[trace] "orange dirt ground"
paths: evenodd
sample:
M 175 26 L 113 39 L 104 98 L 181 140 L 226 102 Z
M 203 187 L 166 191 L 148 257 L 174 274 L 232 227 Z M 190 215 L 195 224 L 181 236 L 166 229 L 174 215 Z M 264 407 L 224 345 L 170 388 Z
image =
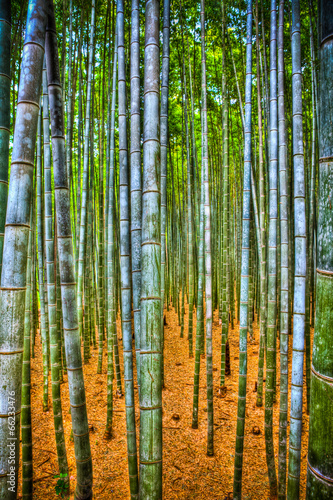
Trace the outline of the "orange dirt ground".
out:
M 220 352 L 221 328 L 215 311 L 213 326 L 214 432 L 215 455 L 207 458 L 206 451 L 207 426 L 205 358 L 201 360 L 199 419 L 199 430 L 191 429 L 192 410 L 194 358 L 188 359 L 187 327 L 188 313 L 185 317 L 185 337 L 180 339 L 180 329 L 174 309 L 166 313 L 165 340 L 165 387 L 163 394 L 163 499 L 187 499 L 223 500 L 232 497 L 233 478 L 238 386 L 238 324 L 229 334 L 231 365 L 231 375 L 226 378 L 227 393 L 224 398 L 219 398 Z M 85 383 L 94 475 L 94 498 L 99 500 L 120 499 L 129 499 L 124 398 L 115 398 L 114 425 L 114 438 L 108 442 L 103 439 L 106 417 L 106 374 L 107 357 L 105 343 L 102 375 L 96 375 L 98 352 L 93 349 L 90 363 L 84 366 Z M 268 479 L 265 456 L 264 427 L 264 408 L 257 408 L 254 389 L 257 373 L 259 331 L 255 324 L 254 332 L 255 341 L 248 344 L 248 373 L 243 475 L 243 500 L 269 499 Z M 34 499 L 52 500 L 60 497 L 55 494 L 56 475 L 58 471 L 51 400 L 47 414 L 42 411 L 42 354 L 39 334 L 36 340 L 36 356 L 32 363 L 32 408 L 33 436 Z M 66 375 L 62 390 L 63 410 L 72 499 L 76 476 L 73 442 L 70 441 L 71 419 Z M 301 483 L 301 499 L 305 499 L 306 459 L 308 435 L 308 416 L 304 413 L 303 425 Z M 279 404 L 278 400 L 274 407 L 274 427 L 275 459 L 277 467 Z M 260 435 L 253 435 L 252 429 L 255 425 L 260 427 Z M 139 411 L 136 388 L 136 415 L 139 422 Z M 180 418 L 177 422 L 172 417 L 176 412 Z M 118 318 L 118 333 L 120 330 L 120 323 Z

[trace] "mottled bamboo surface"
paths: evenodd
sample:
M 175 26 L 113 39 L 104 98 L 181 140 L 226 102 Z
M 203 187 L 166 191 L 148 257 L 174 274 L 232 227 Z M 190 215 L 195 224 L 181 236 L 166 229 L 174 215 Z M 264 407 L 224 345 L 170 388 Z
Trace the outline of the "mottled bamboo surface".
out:
M 231 375 L 226 378 L 227 391 L 223 399 L 219 395 L 221 327 L 218 320 L 217 310 L 214 314 L 213 329 L 214 425 L 214 439 L 215 455 L 210 458 L 206 454 L 207 421 L 206 404 L 206 372 L 205 359 L 201 358 L 199 416 L 199 429 L 191 429 L 192 412 L 194 358 L 189 358 L 187 336 L 188 306 L 186 307 L 184 338 L 180 338 L 180 328 L 176 314 L 172 308 L 166 312 L 165 341 L 165 387 L 163 391 L 163 492 L 163 498 L 167 500 L 179 499 L 232 500 L 233 473 L 235 446 L 238 385 L 238 343 L 239 325 L 229 332 L 231 367 Z M 98 351 L 93 349 L 90 363 L 84 366 L 84 373 L 94 473 L 94 498 L 99 500 L 120 499 L 129 499 L 124 398 L 114 397 L 114 431 L 112 440 L 105 442 L 104 435 L 106 416 L 106 380 L 107 358 L 105 342 L 102 374 L 97 376 Z M 243 500 L 269 499 L 268 479 L 265 456 L 264 427 L 264 407 L 256 408 L 256 386 L 259 340 L 259 331 L 255 322 L 254 327 L 254 341 L 248 343 L 248 378 L 243 473 Z M 32 409 L 34 482 L 34 499 L 52 500 L 59 498 L 55 493 L 56 475 L 58 471 L 51 400 L 48 413 L 42 413 L 42 353 L 39 334 L 36 341 L 36 356 L 32 363 Z M 70 499 L 73 499 L 76 475 L 73 443 L 70 439 L 71 423 L 67 379 L 62 385 L 62 400 L 71 489 Z M 306 461 L 308 434 L 308 415 L 303 411 L 303 424 L 301 484 L 301 499 L 305 499 Z M 276 468 L 278 457 L 279 400 L 279 394 L 274 405 L 274 439 Z M 136 419 L 139 426 L 139 408 L 136 388 Z M 260 434 L 255 436 L 252 431 L 254 426 L 259 426 Z M 291 338 L 288 352 L 291 358 Z M 279 389 L 279 361 L 277 389 Z M 120 322 L 118 317 L 118 331 L 120 331 Z M 194 335 L 196 321 L 194 313 Z M 122 349 L 120 358 L 122 367 Z

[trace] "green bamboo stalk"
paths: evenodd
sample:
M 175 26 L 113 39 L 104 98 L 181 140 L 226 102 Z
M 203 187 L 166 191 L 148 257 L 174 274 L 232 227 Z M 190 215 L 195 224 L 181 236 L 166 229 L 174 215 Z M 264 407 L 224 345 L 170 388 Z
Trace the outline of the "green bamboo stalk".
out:
M 103 162 L 100 158 L 99 178 L 98 207 L 99 220 L 98 223 L 98 278 L 97 282 L 98 288 L 98 361 L 97 372 L 98 374 L 102 373 L 103 351 L 104 328 L 105 324 L 105 312 L 104 314 L 105 306 L 104 283 L 104 213 L 103 206 L 104 202 L 103 187 Z M 102 152 L 103 154 L 103 147 Z
M 276 0 L 271 0 L 270 67 L 270 122 L 269 173 L 269 213 L 268 246 L 268 291 L 267 298 L 268 302 L 267 311 L 266 340 L 266 376 L 265 399 L 265 432 L 266 458 L 271 496 L 276 496 L 277 488 L 273 436 L 273 409 L 275 378 L 276 344 L 277 290 L 276 292 L 277 272 L 277 265 L 276 261 L 277 247 L 277 225 L 278 211 L 277 198 L 278 156 L 277 91 L 277 39 Z
M 89 50 L 88 75 L 87 87 L 85 121 L 84 138 L 84 151 L 83 164 L 82 181 L 81 204 L 80 226 L 79 247 L 78 274 L 77 296 L 78 302 L 77 306 L 78 312 L 80 334 L 82 338 L 83 330 L 83 279 L 84 267 L 85 245 L 87 218 L 87 198 L 88 180 L 89 158 L 89 146 L 90 124 L 91 102 L 91 96 L 92 92 L 91 88 L 92 78 L 92 66 L 94 46 L 95 24 L 95 0 L 92 0 L 91 9 L 91 22 L 90 27 Z
M 312 105 L 312 126 L 311 149 L 310 189 L 309 204 L 308 246 L 308 278 L 307 282 L 308 286 L 308 295 L 307 300 L 309 301 L 310 315 L 307 336 L 307 391 L 307 414 L 310 410 L 310 393 L 311 367 L 310 338 L 310 325 L 313 326 L 314 320 L 314 240 L 314 226 L 316 209 L 315 194 L 316 159 L 317 115 L 317 106 L 315 92 L 316 87 L 315 56 L 311 10 L 311 3 L 309 0 L 310 39 L 311 63 L 311 83 Z
M 249 277 L 248 284 L 248 317 L 247 315 L 249 337 L 251 342 L 253 342 L 253 293 L 254 293 L 253 289 L 254 285 L 253 283 L 254 279 L 253 274 L 253 262 L 254 258 L 253 247 L 254 242 L 253 219 L 253 205 L 251 208 L 251 213 L 250 217 L 251 221 L 250 226 L 250 241 L 249 262 L 249 266 L 248 273 Z M 251 178 L 252 181 L 252 175 Z
M 199 393 L 200 369 L 200 360 L 202 345 L 202 340 L 204 328 L 203 294 L 204 282 L 204 196 L 203 183 L 201 183 L 201 192 L 200 215 L 199 238 L 198 265 L 198 293 L 196 317 L 197 318 L 196 331 L 195 357 L 194 374 L 193 410 L 192 413 L 192 428 L 197 430 L 198 426 Z
M 126 115 L 126 91 L 125 68 L 124 23 L 124 13 L 123 0 L 117 0 L 117 22 L 118 44 L 118 97 L 119 103 L 118 107 L 119 129 L 119 191 L 120 213 L 120 259 L 121 307 L 121 319 L 123 343 L 124 372 L 127 439 L 127 449 L 131 498 L 138 498 L 139 489 L 138 480 L 136 435 L 135 414 L 132 346 L 131 291 L 131 270 L 130 235 L 129 180 Z
M 204 227 L 205 249 L 205 290 L 206 312 L 206 353 L 207 397 L 207 431 L 208 435 L 207 444 L 207 456 L 214 456 L 214 444 L 213 389 L 212 362 L 212 292 L 211 269 L 211 227 L 210 206 L 209 183 L 208 156 L 208 138 L 207 115 L 207 95 L 206 72 L 205 33 L 205 0 L 201 0 L 201 57 L 202 79 L 202 182 L 204 185 Z
M 131 35 L 131 105 L 130 156 L 131 174 L 130 178 L 131 186 L 131 242 L 132 276 L 133 303 L 135 344 L 138 387 L 140 391 L 140 308 L 141 286 L 141 228 L 142 212 L 141 159 L 140 142 L 141 138 L 140 131 L 140 42 L 140 25 L 139 0 L 132 0 L 132 9 L 131 14 L 132 18 Z
M 331 131 L 332 113 L 332 108 L 329 104 L 333 95 L 332 36 L 333 32 L 332 17 L 328 15 L 331 4 L 326 0 L 322 0 L 319 5 L 319 58 L 320 62 L 319 83 L 319 157 L 318 180 L 318 206 L 316 274 L 317 287 L 316 296 L 316 314 L 311 375 L 310 413 L 306 500 L 322 499 L 329 499 L 333 497 L 333 484 L 332 463 L 333 451 L 331 435 L 332 431 L 333 371 L 332 329 L 333 265 L 332 257 L 333 225 L 331 205 L 331 184 L 333 164 L 333 144 Z
M 183 49 L 182 67 L 183 75 L 183 106 L 185 127 L 186 145 L 187 182 L 187 240 L 185 245 L 187 252 L 186 259 L 187 257 L 187 265 L 184 270 L 188 277 L 188 281 L 184 275 L 184 277 L 188 283 L 188 297 L 189 309 L 188 330 L 189 352 L 189 357 L 193 357 L 193 313 L 194 291 L 193 274 L 194 274 L 193 251 L 193 247 L 194 243 L 193 238 L 192 209 L 192 175 L 191 152 L 189 136 L 188 115 L 188 102 L 187 87 L 185 65 L 185 54 Z M 182 36 L 183 45 L 184 44 L 183 33 L 183 25 L 181 22 Z M 185 217 L 185 210 L 184 212 L 184 219 Z
M 107 418 L 105 434 L 106 439 L 110 439 L 112 435 L 113 405 L 113 388 L 114 366 L 113 360 L 114 344 L 116 333 L 115 328 L 116 314 L 115 303 L 116 305 L 115 282 L 115 248 L 114 235 L 115 231 L 114 224 L 114 217 L 115 211 L 114 204 L 115 200 L 114 196 L 115 174 L 114 168 L 115 164 L 115 117 L 116 95 L 117 71 L 117 49 L 118 43 L 116 31 L 114 46 L 113 72 L 112 91 L 110 135 L 109 194 L 108 219 L 108 251 L 107 255 L 108 263 L 107 273 L 108 307 L 107 339 L 108 343 L 107 387 Z
M 86 280 L 84 284 L 85 292 L 85 301 L 87 304 L 85 311 L 84 322 L 86 346 L 87 351 L 86 358 L 86 362 L 91 358 L 91 352 L 90 345 L 96 350 L 96 317 L 99 321 L 98 311 L 97 288 L 95 273 L 95 247 L 93 246 L 94 238 L 94 221 L 96 212 L 94 209 L 94 166 L 95 162 L 94 155 L 94 147 L 90 147 L 90 156 L 88 180 L 89 186 L 89 191 L 87 194 L 88 216 L 87 221 L 86 240 L 85 265 Z M 94 84 L 93 82 L 92 99 L 91 124 L 94 122 Z M 94 134 L 94 129 L 90 125 L 90 144 L 93 144 Z
M 78 50 L 79 56 L 79 87 L 78 118 L 77 141 L 77 196 L 76 205 L 77 209 L 76 220 L 76 278 L 78 273 L 78 266 L 79 250 L 78 246 L 80 234 L 80 224 L 81 202 L 81 147 L 82 137 L 81 139 L 82 131 L 82 90 L 82 57 L 81 36 Z M 82 9 L 81 20 L 82 18 L 83 11 Z
M 194 100 L 192 78 L 192 68 L 190 54 L 188 37 L 186 32 L 187 45 L 187 49 L 189 68 L 189 81 L 190 93 L 191 115 L 191 128 L 192 150 L 191 148 L 192 156 L 192 163 L 194 171 L 194 196 L 196 196 L 196 203 L 194 205 L 195 222 L 194 227 L 195 233 L 199 227 L 201 195 L 201 189 L 198 183 L 198 163 L 196 143 L 195 136 L 195 125 L 194 121 L 195 117 L 194 108 Z M 194 286 L 195 292 L 197 288 Z M 196 266 L 195 269 L 197 271 Z M 197 278 L 196 283 L 197 285 Z M 197 234 L 194 235 L 197 236 Z
M 27 18 L 24 51 L 22 57 L 15 130 L 14 135 L 4 241 L 0 295 L 0 377 L 1 381 L 0 404 L 0 430 L 1 442 L 7 444 L 2 449 L 0 456 L 0 499 L 11 500 L 17 497 L 18 483 L 22 377 L 22 367 L 24 344 L 24 331 L 27 259 L 33 182 L 34 161 L 44 50 L 46 22 L 47 18 L 46 5 L 40 0 L 30 0 Z M 14 453 L 14 463 L 10 469 L 10 455 Z
M 77 482 L 74 496 L 74 500 L 90 500 L 92 496 L 92 461 L 91 457 L 82 365 L 79 328 L 78 323 L 74 259 L 71 226 L 71 216 L 69 187 L 65 157 L 65 149 L 62 96 L 59 67 L 57 37 L 54 14 L 53 1 L 49 0 L 48 22 L 46 40 L 46 57 L 50 108 L 55 200 L 57 219 L 57 240 L 59 256 L 59 266 L 61 281 L 65 347 L 67 367 L 72 423 L 76 461 Z
M 163 42 L 162 65 L 161 98 L 160 121 L 161 133 L 160 131 L 161 163 L 161 318 L 162 340 L 162 385 L 164 386 L 164 318 L 165 293 L 166 257 L 166 237 L 167 215 L 167 157 L 168 135 L 168 108 L 169 86 L 169 70 L 170 48 L 170 0 L 164 0 L 163 7 Z
M 293 116 L 293 153 L 294 175 L 294 215 L 295 262 L 294 277 L 293 346 L 292 365 L 290 426 L 289 449 L 287 498 L 291 500 L 299 498 L 300 484 L 301 443 L 302 427 L 303 372 L 304 350 L 306 272 L 307 268 L 306 255 L 306 224 L 305 201 L 305 177 L 304 166 L 302 108 L 302 75 L 301 52 L 300 9 L 299 0 L 292 0 L 292 92 L 293 98 L 292 102 Z
M 278 496 L 279 500 L 284 500 L 286 497 L 286 471 L 287 437 L 288 401 L 288 361 L 289 309 L 289 276 L 288 263 L 289 247 L 288 200 L 287 141 L 285 118 L 284 85 L 284 0 L 280 0 L 279 7 L 278 48 L 278 116 L 279 138 L 279 179 L 280 213 L 281 255 L 280 263 L 281 269 L 281 287 L 280 310 L 280 405 L 279 428 L 279 448 L 278 471 Z
M 31 331 L 30 335 L 31 349 L 31 358 L 34 359 L 35 355 L 35 339 L 37 334 L 38 324 L 37 290 L 36 281 L 36 241 L 36 173 L 33 191 L 34 195 L 33 196 L 32 219 L 32 227 L 34 228 L 34 232 L 32 238 L 32 244 L 31 257 L 32 255 L 31 276 Z
M 221 363 L 220 386 L 220 393 L 223 392 L 225 384 L 225 365 L 226 347 L 229 323 L 229 299 L 227 291 L 227 278 L 228 256 L 227 250 L 228 240 L 228 188 L 229 176 L 228 153 L 227 140 L 228 142 L 228 110 L 226 80 L 225 74 L 226 70 L 225 45 L 225 34 L 226 30 L 225 13 L 225 0 L 222 3 L 222 40 L 223 44 L 222 49 L 222 97 L 223 101 L 222 108 L 222 161 L 223 165 L 221 175 L 223 175 L 223 185 L 221 205 L 222 216 L 221 219 L 222 224 L 221 253 L 222 258 L 221 295 L 222 302 L 221 307 L 221 320 L 222 324 L 221 347 Z M 242 111 L 242 106 L 239 107 Z
M 67 374 L 66 358 L 65 354 L 64 345 L 64 338 L 62 324 L 62 311 L 61 294 L 60 277 L 59 268 L 58 251 L 56 247 L 56 285 L 57 303 L 56 307 L 57 311 L 57 329 L 58 333 L 57 333 L 59 344 L 59 359 L 61 363 L 62 367 L 62 378 L 60 378 L 60 381 L 63 382 L 63 375 Z M 56 244 L 56 229 L 57 227 L 55 223 L 55 234 L 54 239 Z
M 11 3 L 6 0 L 1 0 L 0 5 L 0 97 L 0 280 L 2 269 L 2 260 L 6 214 L 7 201 L 8 179 L 9 147 L 10 127 L 10 87 L 11 81 L 10 74 L 11 52 Z
M 49 388 L 48 384 L 49 364 L 48 333 L 46 318 L 47 313 L 46 311 L 44 279 L 44 268 L 43 264 L 44 260 L 43 235 L 42 216 L 42 169 L 41 146 L 41 130 L 42 124 L 41 109 L 38 118 L 37 145 L 37 223 L 38 245 L 38 274 L 39 294 L 41 318 L 41 335 L 42 345 L 43 367 L 43 410 L 44 412 L 48 411 L 48 392 Z
M 67 119 L 66 142 L 66 155 L 67 175 L 69 179 L 72 172 L 72 13 L 73 9 L 72 0 L 69 0 L 69 26 L 68 49 L 68 63 L 67 86 L 68 91 L 67 100 Z M 62 90 L 65 92 L 65 89 Z
M 257 80 L 257 97 L 258 119 L 259 173 L 259 188 L 260 200 L 259 204 L 260 210 L 260 243 L 261 247 L 260 260 L 260 325 L 259 346 L 258 369 L 258 374 L 257 395 L 256 404 L 258 407 L 262 406 L 263 390 L 263 380 L 265 348 L 266 311 L 266 304 L 267 300 L 266 291 L 267 286 L 266 281 L 266 230 L 265 217 L 266 213 L 265 208 L 265 166 L 263 154 L 263 142 L 262 119 L 261 89 L 260 82 L 260 64 L 259 23 L 258 0 L 256 0 L 256 14 L 255 18 L 256 34 Z
M 87 364 L 91 356 L 90 346 L 91 342 L 92 332 L 95 327 L 95 323 L 91 319 L 93 315 L 92 312 L 94 310 L 93 297 L 92 277 L 91 273 L 92 265 L 92 253 L 91 244 L 92 246 L 91 228 L 92 210 L 90 206 L 91 190 L 88 193 L 88 214 L 86 238 L 86 246 L 84 278 L 84 301 L 85 305 L 84 310 L 84 320 L 83 343 L 83 349 L 84 363 Z
M 51 378 L 52 384 L 52 398 L 54 423 L 59 472 L 64 475 L 64 482 L 69 484 L 67 458 L 62 413 L 60 382 L 60 374 L 59 343 L 56 316 L 56 296 L 54 264 L 54 243 L 52 231 L 53 227 L 52 202 L 51 171 L 51 159 L 49 125 L 49 107 L 46 65 L 44 62 L 43 75 L 43 119 L 44 185 L 44 194 L 45 208 L 44 212 L 45 222 L 45 260 L 47 270 L 45 280 L 47 284 L 48 310 L 50 345 Z
M 245 118 L 244 151 L 243 197 L 242 234 L 241 288 L 240 307 L 239 370 L 239 379 L 238 402 L 235 457 L 233 494 L 233 499 L 241 500 L 242 487 L 243 455 L 244 439 L 246 396 L 247 368 L 247 350 L 248 304 L 249 274 L 250 240 L 251 208 L 251 158 L 252 150 L 251 146 L 252 128 L 252 14 L 252 0 L 248 0 L 247 7 L 247 20 L 246 73 Z
M 159 113 L 160 91 L 160 68 L 159 29 L 160 13 L 158 0 L 146 0 L 145 9 L 144 110 L 142 218 L 141 326 L 140 377 L 140 500 L 159 500 L 162 496 L 162 378 L 161 285 L 161 242 L 160 209 L 161 198 L 160 191 L 160 118 Z
M 31 227 L 33 206 L 31 208 L 30 223 L 27 262 L 27 285 L 25 301 L 24 336 L 23 368 L 22 366 L 22 407 L 21 420 L 22 452 L 22 498 L 26 500 L 32 500 L 33 496 L 33 471 L 32 436 L 31 413 L 31 378 L 30 355 L 31 307 L 31 285 L 33 276 L 32 273 L 31 257 L 32 253 L 32 239 L 33 239 Z

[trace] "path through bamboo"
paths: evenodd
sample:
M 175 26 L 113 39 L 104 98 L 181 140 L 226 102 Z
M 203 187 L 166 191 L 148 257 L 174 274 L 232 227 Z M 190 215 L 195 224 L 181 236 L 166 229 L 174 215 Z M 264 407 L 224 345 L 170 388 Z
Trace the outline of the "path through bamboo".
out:
M 165 388 L 163 392 L 163 498 L 168 500 L 189 499 L 224 500 L 232 492 L 236 425 L 238 378 L 238 324 L 230 332 L 231 376 L 226 377 L 227 394 L 224 398 L 219 397 L 220 357 L 220 339 L 221 329 L 215 310 L 213 325 L 213 363 L 215 454 L 212 458 L 206 456 L 207 425 L 205 359 L 202 359 L 199 399 L 199 426 L 197 430 L 192 429 L 192 407 L 194 358 L 188 359 L 188 346 L 186 338 L 181 339 L 177 316 L 172 308 L 166 313 L 165 340 Z M 98 351 L 93 349 L 90 364 L 84 365 L 84 372 L 94 473 L 94 495 L 99 500 L 124 500 L 129 498 L 126 445 L 125 405 L 124 398 L 114 400 L 114 437 L 110 442 L 103 439 L 106 417 L 106 358 L 103 364 L 103 373 L 97 376 Z M 254 328 L 255 343 L 248 343 L 248 374 L 243 477 L 243 500 L 268 500 L 269 487 L 265 455 L 264 428 L 264 408 L 256 407 L 256 393 L 254 389 L 257 372 L 257 363 L 259 344 L 259 331 L 256 322 Z M 34 481 L 34 500 L 57 500 L 54 488 L 56 481 L 53 476 L 57 473 L 52 410 L 43 414 L 42 407 L 43 382 L 41 345 L 39 335 L 36 341 L 36 358 L 32 360 L 32 402 Z M 74 445 L 70 440 L 71 418 L 69 412 L 68 384 L 61 385 L 66 441 L 70 473 L 72 500 L 75 481 Z M 300 500 L 305 499 L 306 459 L 308 432 L 308 416 L 304 414 Z M 278 448 L 279 398 L 274 406 L 273 432 L 276 455 Z M 254 426 L 259 426 L 260 434 L 255 436 L 252 432 Z M 185 328 L 187 332 L 188 307 L 186 303 Z M 139 407 L 137 403 L 136 410 L 136 420 L 139 425 Z M 196 331 L 196 314 L 194 314 L 194 332 Z M 179 420 L 174 420 L 173 415 L 179 415 Z M 135 383 L 135 396 L 137 401 L 137 388 Z M 121 324 L 118 318 L 118 332 Z M 104 356 L 108 353 L 105 347 Z

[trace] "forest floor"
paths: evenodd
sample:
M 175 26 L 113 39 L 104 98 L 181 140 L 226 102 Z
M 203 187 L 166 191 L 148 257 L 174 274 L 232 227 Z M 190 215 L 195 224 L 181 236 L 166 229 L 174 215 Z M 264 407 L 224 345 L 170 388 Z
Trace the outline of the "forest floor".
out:
M 187 324 L 189 314 L 185 315 L 184 338 L 180 338 L 180 327 L 174 310 L 170 309 L 166 314 L 165 339 L 165 387 L 163 394 L 163 498 L 168 500 L 179 499 L 190 499 L 221 500 L 232 498 L 237 408 L 239 351 L 238 345 L 239 325 L 229 332 L 231 375 L 226 378 L 227 392 L 224 398 L 219 397 L 221 327 L 216 310 L 214 315 L 213 330 L 214 429 L 214 457 L 206 457 L 207 429 L 206 396 L 206 359 L 201 359 L 199 415 L 199 429 L 191 429 L 192 410 L 194 358 L 188 357 Z M 105 344 L 103 362 L 103 373 L 97 376 L 98 351 L 93 349 L 90 363 L 84 366 L 85 385 L 94 475 L 94 498 L 99 500 L 120 499 L 129 499 L 124 397 L 114 399 L 114 436 L 109 442 L 104 439 L 106 416 L 106 398 L 107 390 L 106 379 L 107 357 Z M 268 479 L 265 455 L 264 426 L 264 407 L 256 408 L 256 395 L 254 391 L 257 372 L 259 341 L 259 331 L 255 322 L 254 327 L 254 342 L 248 342 L 248 373 L 243 471 L 243 500 L 269 499 Z M 34 486 L 34 499 L 52 500 L 59 498 L 55 491 L 58 470 L 51 400 L 48 412 L 43 413 L 42 404 L 43 383 L 42 372 L 42 353 L 39 334 L 36 340 L 36 357 L 32 361 L 32 407 Z M 67 380 L 65 375 L 65 383 L 61 385 L 65 429 L 72 500 L 75 486 L 76 474 L 73 442 L 70 441 L 71 421 Z M 301 499 L 305 499 L 306 461 L 308 434 L 308 417 L 304 411 L 303 420 L 301 483 Z M 279 396 L 274 406 L 274 443 L 276 468 L 278 458 L 279 402 Z M 136 388 L 136 415 L 139 422 L 139 408 Z M 255 436 L 252 431 L 254 426 L 259 426 L 260 434 Z M 174 413 L 179 416 L 179 420 L 173 420 Z M 291 373 L 291 348 L 290 344 L 290 369 Z M 120 332 L 120 322 L 118 318 L 118 332 Z M 196 323 L 194 314 L 194 333 Z M 120 358 L 122 366 L 122 350 Z

